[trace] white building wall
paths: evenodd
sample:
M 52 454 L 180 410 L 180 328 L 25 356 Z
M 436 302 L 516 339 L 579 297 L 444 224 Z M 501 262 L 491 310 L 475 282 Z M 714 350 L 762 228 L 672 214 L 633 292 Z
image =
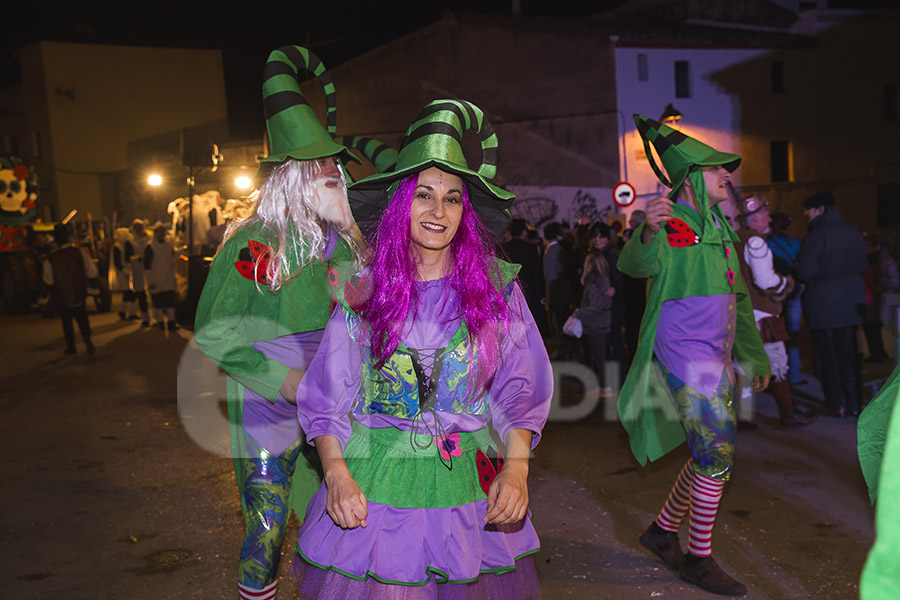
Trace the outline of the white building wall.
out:
M 634 209 L 644 207 L 649 199 L 669 191 L 658 180 L 646 157 L 641 139 L 636 129 L 632 115 L 636 113 L 659 120 L 667 104 L 671 103 L 684 117 L 673 127 L 721 151 L 742 155 L 740 114 L 741 110 L 737 96 L 723 92 L 711 79 L 712 74 L 743 62 L 757 59 L 771 51 L 766 49 L 742 49 L 654 48 L 618 47 L 615 51 L 617 98 L 619 114 L 619 132 L 620 172 L 622 180 L 627 180 L 634 186 L 637 196 L 635 203 L 625 211 L 629 214 Z M 675 62 L 681 60 L 689 62 L 690 98 L 675 98 Z M 639 81 L 638 55 L 646 55 L 648 80 Z M 741 174 L 739 168 L 733 177 L 735 185 L 740 186 Z

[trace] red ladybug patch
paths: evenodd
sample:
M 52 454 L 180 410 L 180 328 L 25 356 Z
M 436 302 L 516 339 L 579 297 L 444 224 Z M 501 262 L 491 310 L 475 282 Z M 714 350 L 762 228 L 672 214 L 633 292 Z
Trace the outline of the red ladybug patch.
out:
M 364 274 L 363 275 L 354 277 L 349 281 L 345 282 L 344 287 L 344 298 L 346 302 L 353 310 L 358 311 L 366 304 L 370 294 L 370 281 L 368 275 Z
M 263 284 L 267 284 L 267 270 L 271 251 L 266 245 L 253 240 L 248 240 L 248 248 L 240 250 L 239 257 L 242 260 L 235 261 L 235 266 L 240 274 L 251 281 L 255 281 Z
M 479 483 L 483 491 L 487 495 L 491 484 L 502 469 L 505 463 L 505 460 L 500 452 L 489 446 L 486 453 L 479 449 L 476 453 L 476 464 Z
M 670 246 L 675 247 L 686 247 L 699 244 L 701 240 L 692 228 L 688 224 L 681 220 L 676 218 L 670 218 L 665 227 L 667 234 L 667 240 Z

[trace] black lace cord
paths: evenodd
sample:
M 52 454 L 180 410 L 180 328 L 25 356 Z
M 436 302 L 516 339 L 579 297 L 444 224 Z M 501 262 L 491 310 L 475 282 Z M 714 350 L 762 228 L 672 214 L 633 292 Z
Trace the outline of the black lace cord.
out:
M 439 350 L 435 350 L 431 376 L 426 378 L 421 362 L 419 350 L 410 349 L 410 355 L 418 384 L 419 408 L 412 420 L 410 432 L 410 443 L 415 451 L 428 449 L 436 436 L 441 445 L 438 449 L 438 456 L 443 465 L 452 471 L 452 455 L 446 461 L 440 453 L 442 446 L 448 435 L 434 406 L 436 401 L 437 383 L 440 375 L 442 364 L 440 359 L 442 354 Z M 428 443 L 419 443 L 417 430 L 420 421 L 428 437 Z M 429 413 L 433 416 L 434 422 L 434 429 L 425 421 L 425 415 Z

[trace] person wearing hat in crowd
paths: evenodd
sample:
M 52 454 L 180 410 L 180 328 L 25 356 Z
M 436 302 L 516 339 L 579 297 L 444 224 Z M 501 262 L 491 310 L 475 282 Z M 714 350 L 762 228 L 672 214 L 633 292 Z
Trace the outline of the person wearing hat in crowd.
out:
M 371 242 L 366 269 L 336 289 L 339 301 L 319 349 L 297 392 L 299 421 L 322 459 L 325 481 L 311 501 L 299 537 L 292 572 L 302 598 L 402 599 L 487 598 L 494 600 L 537 598 L 541 591 L 531 556 L 540 546 L 528 512 L 528 458 L 548 417 L 553 381 L 549 359 L 516 277 L 518 267 L 495 257 L 496 243 L 507 227 L 513 195 L 491 183 L 496 170 L 497 138 L 482 110 L 465 100 L 434 100 L 421 111 L 406 133 L 395 172 L 370 176 L 349 187 L 353 214 Z M 470 128 L 479 135 L 484 153 L 478 170 L 468 168 L 459 140 Z M 505 448 L 495 448 L 489 424 Z
M 262 159 L 258 177 L 262 177 L 251 216 L 230 222 L 212 264 L 198 303 L 194 337 L 200 349 L 227 374 L 227 398 L 233 459 L 245 522 L 245 532 L 236 576 L 241 599 L 271 600 L 277 593 L 277 574 L 287 522 L 292 509 L 302 520 L 307 502 L 320 483 L 315 462 L 308 459 L 295 407 L 297 386 L 317 348 L 332 308 L 329 280 L 339 268 L 353 271 L 362 242 L 349 210 L 343 164 L 357 158 L 332 138 L 336 130 L 335 89 L 320 59 L 306 48 L 290 45 L 271 51 L 263 72 L 263 95 L 270 154 Z M 308 71 L 325 87 L 327 131 L 300 91 L 299 79 Z
M 712 534 L 723 490 L 732 473 L 737 418 L 735 414 L 733 356 L 737 358 L 756 392 L 768 385 L 770 368 L 757 327 L 735 249 L 738 238 L 727 222 L 720 204 L 729 197 L 730 174 L 740 165 L 741 157 L 717 150 L 659 122 L 637 114 L 634 118 L 653 171 L 672 192 L 647 203 L 645 220 L 622 250 L 618 268 L 635 278 L 648 277 L 648 297 L 636 353 L 618 399 L 619 416 L 630 437 L 631 449 L 640 463 L 658 459 L 686 441 L 690 453 L 660 513 L 641 535 L 639 541 L 680 574 L 681 579 L 720 595 L 744 595 L 746 587 L 725 572 L 712 557 Z M 677 533 L 690 508 L 688 552 L 683 555 Z M 653 159 L 651 142 L 662 161 L 667 177 Z
M 825 404 L 823 411 L 826 416 L 839 418 L 858 415 L 861 408 L 861 378 L 857 344 L 857 330 L 862 323 L 866 302 L 863 274 L 868 267 L 868 249 L 864 238 L 858 228 L 842 219 L 831 191 L 813 194 L 804 201 L 804 213 L 809 220 L 808 233 L 801 246 L 796 263 L 797 276 L 806 286 L 803 296 L 803 311 L 813 339 L 816 373 L 823 389 Z
M 141 327 L 150 327 L 150 313 L 149 315 L 144 262 L 144 256 L 146 248 L 151 243 L 152 237 L 147 233 L 143 219 L 135 218 L 131 228 L 132 232 L 130 262 L 132 288 L 135 298 L 141 311 Z M 126 245 L 126 255 L 129 249 Z
M 146 278 L 147 288 L 150 293 L 156 327 L 174 332 L 178 329 L 175 316 L 177 302 L 175 269 L 176 251 L 169 235 L 169 228 L 165 223 L 157 222 L 153 228 L 153 240 L 145 247 L 143 264 Z M 178 255 L 184 254 L 179 250 Z
M 796 284 L 790 275 L 781 275 L 775 271 L 773 255 L 764 237 L 769 232 L 769 203 L 759 196 L 750 196 L 739 201 L 739 210 L 736 220 L 740 226 L 737 231 L 740 241 L 735 246 L 740 260 L 741 273 L 746 283 L 756 321 L 772 371 L 772 376 L 766 389 L 775 399 L 779 414 L 779 428 L 784 429 L 793 429 L 814 422 L 819 416 L 802 414 L 794 406 L 787 376 L 789 365 L 785 342 L 790 336 L 783 319 L 783 301 L 793 290 Z

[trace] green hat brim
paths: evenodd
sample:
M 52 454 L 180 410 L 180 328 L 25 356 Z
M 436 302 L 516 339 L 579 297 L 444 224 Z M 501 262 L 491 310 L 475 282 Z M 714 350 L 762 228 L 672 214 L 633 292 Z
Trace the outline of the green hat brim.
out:
M 260 159 L 260 163 L 278 163 L 283 162 L 289 158 L 300 160 L 310 160 L 334 156 L 339 157 L 346 164 L 350 159 L 362 165 L 361 160 L 354 155 L 345 147 L 329 140 L 321 140 L 311 144 L 286 152 L 268 156 Z
M 514 194 L 492 184 L 474 171 L 457 166 L 438 159 L 431 159 L 394 172 L 373 174 L 349 186 L 348 193 L 350 207 L 357 224 L 363 232 L 369 232 L 377 224 L 388 204 L 393 186 L 406 177 L 432 167 L 436 167 L 443 171 L 459 176 L 467 186 L 470 202 L 478 215 L 482 224 L 498 239 L 508 227 L 511 219 L 509 209 L 515 198 Z

